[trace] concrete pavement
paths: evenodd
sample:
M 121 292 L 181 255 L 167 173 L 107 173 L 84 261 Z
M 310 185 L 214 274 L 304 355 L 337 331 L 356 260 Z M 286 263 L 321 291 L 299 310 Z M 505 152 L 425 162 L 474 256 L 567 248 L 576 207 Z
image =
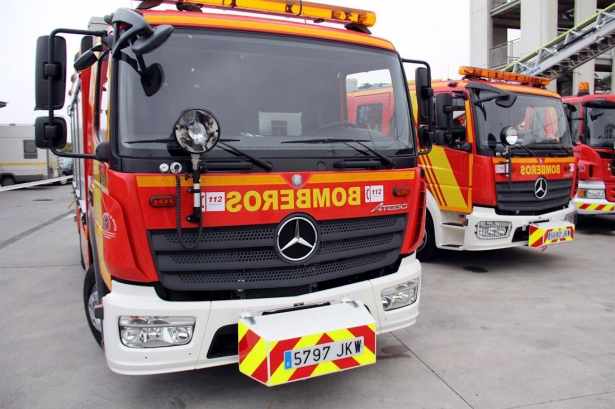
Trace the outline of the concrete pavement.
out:
M 84 272 L 79 264 L 77 231 L 71 215 L 34 229 L 64 214 L 71 200 L 70 187 L 56 186 L 34 191 L 13 191 L 0 194 L 3 211 L 0 225 L 0 273 L 0 408 L 81 408 L 85 406 L 124 408 L 363 408 L 386 407 L 430 408 L 529 408 L 534 409 L 615 408 L 615 217 L 581 219 L 574 242 L 550 247 L 544 252 L 524 248 L 485 253 L 442 253 L 438 261 L 424 265 L 420 313 L 416 326 L 378 337 L 378 360 L 376 365 L 269 389 L 239 373 L 235 365 L 198 371 L 142 377 L 117 376 L 107 368 L 103 353 L 90 336 L 83 308 L 82 283 Z M 31 233 L 7 244 L 13 237 L 33 229 Z

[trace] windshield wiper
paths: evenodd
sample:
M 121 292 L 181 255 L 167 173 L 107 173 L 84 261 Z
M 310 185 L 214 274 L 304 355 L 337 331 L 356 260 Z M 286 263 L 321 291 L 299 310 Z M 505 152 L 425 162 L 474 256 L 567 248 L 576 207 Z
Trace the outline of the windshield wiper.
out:
M 537 143 L 541 143 L 549 145 L 558 146 L 556 147 L 562 150 L 568 155 L 572 155 L 572 151 L 568 149 L 565 148 L 560 142 L 553 140 L 542 140 L 544 141 L 536 142 Z
M 536 153 L 531 150 L 525 146 L 521 144 L 514 144 L 516 145 L 511 145 L 511 148 L 521 148 L 525 150 L 527 152 L 532 156 L 537 156 Z
M 355 146 L 351 145 L 351 143 L 355 143 L 361 146 L 376 156 L 381 160 L 381 163 L 386 165 L 390 168 L 394 168 L 396 164 L 392 159 L 381 153 L 365 145 L 364 146 L 364 142 L 373 142 L 369 140 L 342 139 L 336 138 L 322 138 L 320 139 L 292 140 L 293 141 L 282 141 L 279 143 L 303 143 L 310 144 L 333 143 L 343 143 L 363 154 L 367 155 L 366 153 Z
M 225 147 L 229 150 L 233 152 L 243 156 L 249 160 L 249 161 L 267 171 L 267 172 L 271 171 L 274 167 L 270 163 L 266 162 L 261 159 L 246 152 L 224 142 L 235 142 L 240 140 L 219 140 L 217 145 L 221 145 Z
M 241 141 L 238 139 L 226 139 L 222 140 L 219 140 L 217 144 L 222 145 L 228 149 L 224 150 L 228 150 L 245 157 L 251 162 L 267 171 L 271 171 L 273 168 L 272 164 L 266 162 L 259 158 L 247 153 L 246 152 L 226 143 L 229 142 L 236 142 Z M 172 137 L 171 138 L 161 139 L 140 140 L 126 141 L 127 144 L 146 143 L 161 143 L 176 142 L 176 138 Z
M 126 144 L 148 143 L 164 143 L 173 142 L 177 140 L 173 137 L 169 137 L 171 138 L 159 139 L 141 140 L 137 140 L 125 141 Z

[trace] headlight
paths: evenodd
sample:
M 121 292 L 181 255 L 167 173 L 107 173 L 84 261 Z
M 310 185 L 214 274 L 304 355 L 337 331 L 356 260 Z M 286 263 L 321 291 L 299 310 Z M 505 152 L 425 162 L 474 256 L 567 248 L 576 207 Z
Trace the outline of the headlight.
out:
M 420 282 L 420 278 L 416 278 L 416 279 L 388 288 L 382 291 L 381 297 L 383 308 L 386 311 L 392 310 L 413 304 L 417 300 Z
M 477 224 L 476 236 L 480 239 L 500 239 L 508 237 L 512 228 L 512 222 L 494 221 L 482 221 Z
M 151 316 L 120 316 L 119 323 L 120 336 L 122 343 L 126 346 L 134 348 L 147 348 L 173 346 L 188 344 L 192 339 L 195 323 L 195 319 L 191 317 L 173 317 Z
M 581 197 L 582 197 L 590 199 L 604 199 L 605 197 L 605 190 L 601 189 L 580 189 L 578 194 L 580 198 Z

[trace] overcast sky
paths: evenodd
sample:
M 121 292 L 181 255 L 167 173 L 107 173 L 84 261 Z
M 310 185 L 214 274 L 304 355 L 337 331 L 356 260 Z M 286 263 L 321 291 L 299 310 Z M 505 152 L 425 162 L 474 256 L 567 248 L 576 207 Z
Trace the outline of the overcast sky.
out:
M 9 102 L 6 108 L 0 108 L 0 123 L 33 123 L 36 116 L 45 114 L 40 112 L 34 112 L 34 59 L 36 40 L 40 35 L 47 35 L 55 28 L 86 29 L 90 17 L 110 14 L 120 7 L 132 7 L 138 5 L 137 1 L 119 0 L 0 0 L 0 101 Z M 372 29 L 373 35 L 391 40 L 402 57 L 426 60 L 431 64 L 433 78 L 458 78 L 457 67 L 469 64 L 469 0 L 315 0 L 320 3 L 333 4 L 375 11 L 377 15 L 377 23 Z M 68 55 L 71 62 L 79 44 L 77 36 L 66 36 L 68 41 Z

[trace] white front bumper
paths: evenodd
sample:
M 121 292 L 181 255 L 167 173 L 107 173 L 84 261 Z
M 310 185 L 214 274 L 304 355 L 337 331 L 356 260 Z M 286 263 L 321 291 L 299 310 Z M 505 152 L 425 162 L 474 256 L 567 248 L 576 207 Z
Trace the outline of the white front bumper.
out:
M 473 212 L 467 216 L 467 225 L 463 232 L 463 244 L 458 250 L 478 251 L 500 249 L 519 246 L 528 246 L 528 240 L 518 241 L 513 242 L 515 231 L 519 228 L 529 230 L 530 223 L 554 221 L 563 221 L 568 214 L 576 212 L 571 201 L 568 207 L 562 210 L 557 211 L 536 216 L 526 216 L 520 215 L 514 216 L 498 215 L 493 208 L 474 207 Z M 476 234 L 477 230 L 477 224 L 482 221 L 499 221 L 513 223 L 508 237 L 499 239 L 479 239 Z
M 605 199 L 592 199 L 575 197 L 573 201 L 578 213 L 582 215 L 615 214 L 615 203 L 609 201 Z M 605 185 L 603 181 L 585 181 L 581 180 L 579 183 L 579 190 L 583 189 L 584 190 L 605 190 Z
M 360 301 L 367 306 L 375 320 L 377 333 L 388 332 L 414 324 L 418 315 L 420 292 L 416 302 L 409 306 L 385 312 L 381 304 L 381 292 L 385 289 L 421 276 L 421 267 L 414 255 L 403 259 L 398 272 L 387 276 L 341 287 L 294 297 L 204 302 L 170 302 L 160 299 L 153 288 L 149 286 L 130 285 L 114 281 L 111 293 L 103 298 L 104 314 L 103 327 L 105 352 L 108 365 L 115 373 L 137 375 L 154 374 L 203 368 L 239 362 L 237 355 L 220 358 L 208 359 L 207 354 L 215 333 L 219 328 L 229 325 L 236 325 L 242 313 L 249 312 L 251 316 L 259 316 L 264 311 L 291 308 L 298 303 L 311 304 L 326 302 L 336 304 L 347 298 Z M 196 321 L 193 338 L 189 344 L 182 346 L 143 349 L 125 347 L 120 340 L 118 321 L 122 315 L 189 316 L 194 317 Z

